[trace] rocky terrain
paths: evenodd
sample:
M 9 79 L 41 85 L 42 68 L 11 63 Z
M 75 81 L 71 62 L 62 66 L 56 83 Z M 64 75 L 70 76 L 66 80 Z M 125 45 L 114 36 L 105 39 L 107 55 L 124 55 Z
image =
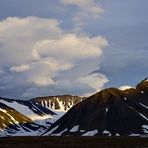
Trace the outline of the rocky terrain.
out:
M 148 136 L 148 80 L 146 79 L 141 82 L 134 88 L 129 89 L 125 90 L 120 90 L 116 88 L 111 88 L 105 89 L 87 98 L 73 107 L 61 118 L 50 127 L 43 135 L 63 136 L 72 135 L 77 136 L 75 135 L 84 136 L 99 136 L 103 135 L 110 136 Z
M 130 88 L 125 90 L 121 90 L 117 88 L 108 88 L 101 91 L 89 97 L 84 98 L 77 96 L 65 95 L 40 97 L 34 98 L 28 101 L 13 99 L 0 98 L 0 136 L 4 137 L 7 136 L 41 136 L 39 135 L 48 136 L 137 136 L 148 137 L 148 80 L 144 78 L 144 80 L 137 84 L 136 88 Z
M 32 99 L 28 101 L 13 99 L 0 98 L 0 136 L 28 136 L 26 135 L 33 136 L 38 136 L 40 135 L 46 130 L 57 120 L 62 116 L 74 105 L 81 101 L 83 99 L 80 97 L 73 96 L 67 95 L 62 96 L 44 97 L 43 97 Z

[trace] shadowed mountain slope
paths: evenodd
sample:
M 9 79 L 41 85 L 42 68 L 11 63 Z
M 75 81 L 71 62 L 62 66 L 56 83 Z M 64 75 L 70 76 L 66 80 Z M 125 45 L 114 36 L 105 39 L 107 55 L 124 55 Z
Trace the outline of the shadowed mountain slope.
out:
M 44 135 L 54 135 L 58 136 L 65 135 L 81 135 L 85 136 L 104 135 L 129 136 L 127 135 L 138 136 L 146 136 L 148 133 L 148 80 L 146 79 L 141 82 L 134 88 L 128 89 L 123 91 L 116 88 L 111 88 L 105 89 L 87 98 L 73 107 L 61 118 L 50 127 L 50 129 L 45 132 Z

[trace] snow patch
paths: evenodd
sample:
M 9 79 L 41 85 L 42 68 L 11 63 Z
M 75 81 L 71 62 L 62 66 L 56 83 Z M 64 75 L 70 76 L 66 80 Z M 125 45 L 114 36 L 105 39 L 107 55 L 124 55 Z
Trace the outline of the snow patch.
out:
M 48 136 L 58 128 L 60 126 L 56 126 L 56 127 L 52 129 L 48 132 L 44 134 L 44 136 Z
M 7 111 L 3 109 L 0 108 L 0 112 L 1 111 L 7 114 Z
M 128 136 L 138 136 L 139 138 L 140 134 L 131 134 Z
M 79 125 L 75 126 L 70 130 L 70 132 L 74 132 L 78 131 L 79 127 Z
M 40 116 L 34 113 L 29 107 L 19 103 L 15 101 L 11 102 L 3 101 L 5 100 L 0 100 L 0 102 L 14 109 L 20 113 L 26 116 L 34 121 L 35 120 L 42 120 L 50 118 L 53 118 L 51 117 L 53 116 L 49 115 Z
M 147 106 L 142 103 L 139 104 L 141 105 L 145 108 L 148 109 L 148 106 Z
M 59 109 L 56 109 L 55 106 L 55 102 L 54 104 L 51 100 L 47 100 L 41 101 L 41 104 L 42 106 L 54 111 L 67 112 L 70 108 L 74 106 L 74 104 L 73 97 L 69 103 L 68 101 L 68 105 L 65 106 L 64 101 L 63 101 L 58 97 L 53 97 L 53 101 L 54 99 L 59 105 Z
M 64 132 L 68 130 L 67 127 L 66 129 L 59 133 L 51 135 L 54 136 L 61 136 Z
M 106 130 L 105 131 L 104 129 L 103 134 L 110 134 L 110 132 Z
M 50 111 L 54 111 L 56 114 L 51 117 L 50 122 L 53 123 L 55 122 L 62 117 L 65 113 L 65 112 L 56 111 L 52 110 Z
M 142 114 L 138 112 L 138 114 L 146 120 L 148 121 L 148 118 Z
M 143 128 L 143 132 L 146 134 L 148 134 L 148 125 L 143 125 L 142 128 Z
M 116 133 L 116 136 L 120 136 L 120 134 Z
M 124 100 L 127 101 L 127 99 L 128 98 L 124 97 Z
M 144 93 L 144 91 L 141 91 L 141 93 Z
M 9 114 L 8 113 L 6 110 L 0 108 L 0 112 L 1 111 L 8 115 L 10 118 L 14 123 L 11 122 L 8 123 L 14 124 L 15 123 L 18 124 L 18 121 L 17 121 Z
M 90 131 L 89 131 L 86 133 L 81 136 L 93 136 L 97 134 L 98 132 L 97 128 L 96 130 Z
M 16 136 L 39 136 L 43 129 L 41 129 L 34 131 L 30 129 L 29 129 L 26 127 L 20 126 L 18 127 L 19 131 L 14 130 L 12 129 L 8 129 L 10 130 L 5 129 L 1 131 L 0 132 L 0 137 Z
M 106 113 L 108 112 L 108 108 L 104 109 L 106 110 L 105 114 Z

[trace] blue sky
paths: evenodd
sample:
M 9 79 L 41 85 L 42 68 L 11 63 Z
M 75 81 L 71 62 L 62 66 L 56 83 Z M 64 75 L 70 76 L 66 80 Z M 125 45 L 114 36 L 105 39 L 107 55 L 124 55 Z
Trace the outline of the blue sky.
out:
M 134 86 L 148 75 L 148 65 L 147 61 L 148 53 L 148 21 L 147 17 L 148 9 L 148 0 L 95 0 L 25 0 L 0 0 L 0 75 L 1 79 L 0 86 L 0 96 L 14 98 L 30 98 L 40 96 L 62 94 L 84 95 L 88 95 L 107 87 L 119 87 L 125 85 Z

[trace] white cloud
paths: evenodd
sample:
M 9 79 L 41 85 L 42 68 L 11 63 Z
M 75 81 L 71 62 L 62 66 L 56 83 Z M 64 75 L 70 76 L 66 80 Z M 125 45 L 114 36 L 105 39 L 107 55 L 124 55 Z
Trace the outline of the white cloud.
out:
M 81 7 L 88 6 L 94 1 L 91 0 L 60 0 L 66 5 L 76 5 Z
M 45 56 L 51 56 L 57 58 L 61 60 L 71 61 L 75 61 L 80 59 L 84 59 L 92 57 L 100 56 L 102 53 L 102 48 L 108 45 L 106 39 L 99 36 L 90 38 L 86 36 L 78 36 L 75 34 L 66 34 L 61 37 L 61 38 L 53 40 L 45 40 L 37 43 L 34 47 L 39 54 L 40 55 L 44 57 Z
M 27 78 L 27 82 L 31 84 L 33 84 L 38 87 L 44 87 L 49 86 L 55 84 L 54 80 L 53 79 L 58 73 L 58 72 L 72 68 L 73 65 L 69 63 L 63 63 L 57 60 L 50 58 L 49 58 L 45 57 L 47 58 L 42 58 L 40 61 L 31 63 L 30 66 L 30 71 L 28 71 L 28 73 L 26 73 Z
M 30 66 L 29 68 L 29 65 L 23 65 L 19 66 L 12 66 L 10 69 L 10 71 L 15 72 L 21 72 L 29 70 Z
M 99 3 L 94 0 L 61 0 L 62 3 L 67 6 L 68 5 L 70 5 L 78 7 L 79 9 L 76 14 L 74 18 L 73 16 L 73 21 L 74 21 L 76 26 L 83 26 L 85 23 L 85 19 L 96 19 L 100 17 L 100 16 L 104 11 L 104 10 L 100 5 Z
M 2 48 L 1 46 L 0 55 L 0 59 L 1 61 L 0 66 L 6 63 L 6 61 L 8 65 L 16 65 L 20 64 L 21 65 L 28 62 L 35 61 L 40 59 L 40 57 L 36 51 L 32 49 L 35 43 L 42 40 L 47 39 L 54 39 L 60 36 L 62 32 L 63 31 L 59 28 L 59 24 L 57 20 L 51 19 L 45 19 L 34 17 L 20 18 L 14 17 L 10 17 L 0 22 L 0 41 Z M 7 54 L 7 59 L 6 57 Z
M 97 60 L 102 54 L 102 49 L 108 45 L 108 43 L 105 38 L 101 37 L 102 36 L 91 37 L 84 35 L 78 35 L 75 33 L 70 34 L 63 31 L 59 26 L 59 21 L 52 19 L 43 19 L 35 17 L 31 17 L 21 18 L 14 17 L 12 18 L 8 18 L 0 22 L 0 69 L 6 73 L 1 79 L 2 79 L 0 86 L 6 88 L 5 90 L 0 93 L 4 95 L 9 93 L 10 97 L 12 96 L 19 97 L 28 97 L 32 97 L 35 95 L 45 94 L 57 92 L 56 89 L 62 90 L 67 89 L 64 80 L 69 84 L 70 90 L 75 90 L 74 86 L 77 86 L 77 88 L 83 87 L 83 92 L 86 93 L 84 84 L 88 84 L 83 81 L 78 82 L 77 80 L 84 75 L 88 74 L 90 72 L 89 69 L 94 70 L 99 66 L 95 66 L 91 67 L 87 63 L 96 58 Z M 105 78 L 100 74 L 97 79 L 94 75 L 90 76 L 90 80 L 86 79 L 92 84 L 89 85 L 90 89 L 96 89 L 96 87 L 101 88 L 105 82 L 104 81 Z M 67 77 L 64 79 L 60 77 L 62 72 L 68 73 L 77 66 L 82 71 L 74 71 L 71 77 Z M 100 80 L 100 85 L 95 85 L 95 80 Z M 86 66 L 81 62 L 86 63 Z M 39 92 L 40 89 L 43 92 Z M 88 70 L 84 69 L 87 67 Z M 33 90 L 33 92 L 29 91 Z M 76 75 L 74 74 L 79 73 Z
M 33 81 L 36 86 L 40 87 L 44 87 L 49 86 L 54 84 L 54 81 L 52 79 L 45 77 L 38 77 Z
M 95 17 L 99 17 L 97 16 L 99 15 L 103 12 L 104 12 L 103 8 L 94 0 L 61 0 L 61 2 L 65 5 L 73 5 L 78 7 L 82 10 L 80 11 L 86 12 L 86 14 L 84 14 L 84 16 L 88 14 Z
M 105 75 L 99 73 L 95 73 L 90 75 L 84 76 L 82 77 L 77 80 L 78 81 L 80 82 L 88 85 L 92 88 L 94 88 L 95 91 L 93 93 L 94 93 L 100 91 L 104 85 L 105 83 L 109 82 L 109 81 Z M 84 95 L 89 96 L 87 95 L 93 94 L 91 93 L 87 93 Z

